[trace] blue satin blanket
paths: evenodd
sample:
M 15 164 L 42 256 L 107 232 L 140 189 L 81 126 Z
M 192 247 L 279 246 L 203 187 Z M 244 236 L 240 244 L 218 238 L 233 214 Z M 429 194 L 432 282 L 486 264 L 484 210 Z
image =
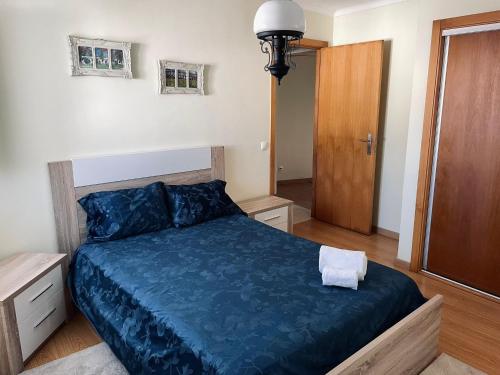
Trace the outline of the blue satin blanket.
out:
M 277 230 L 241 215 L 232 215 L 182 229 L 175 228 L 104 243 L 86 244 L 80 247 L 73 259 L 69 280 L 75 302 L 131 374 L 301 374 L 324 374 L 425 302 L 415 283 L 402 273 L 370 261 L 366 280 L 360 283 L 359 291 L 322 286 L 318 265 L 319 245 Z

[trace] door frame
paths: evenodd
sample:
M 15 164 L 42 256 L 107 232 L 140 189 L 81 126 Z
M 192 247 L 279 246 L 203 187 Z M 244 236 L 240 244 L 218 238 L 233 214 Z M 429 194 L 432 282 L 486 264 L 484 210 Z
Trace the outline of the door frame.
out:
M 423 270 L 424 247 L 426 230 L 432 167 L 435 142 L 435 131 L 436 125 L 443 58 L 443 45 L 444 39 L 442 35 L 443 31 L 460 28 L 500 22 L 500 11 L 482 13 L 433 21 L 433 25 L 426 97 L 420 160 L 415 213 L 410 270 L 414 272 L 419 272 Z
M 269 195 L 276 195 L 276 143 L 277 107 L 276 97 L 277 89 L 277 80 L 271 75 L 270 94 L 270 154 L 269 187 Z M 317 101 L 319 73 L 320 55 L 319 50 L 329 46 L 329 42 L 320 40 L 303 38 L 300 41 L 292 42 L 292 44 L 313 50 L 316 50 L 316 69 L 314 117 L 313 120 L 313 174 L 312 178 L 313 184 L 313 203 L 314 201 L 315 167 L 316 160 L 315 159 L 316 130 L 317 108 Z M 314 216 L 314 203 L 312 209 L 312 216 Z

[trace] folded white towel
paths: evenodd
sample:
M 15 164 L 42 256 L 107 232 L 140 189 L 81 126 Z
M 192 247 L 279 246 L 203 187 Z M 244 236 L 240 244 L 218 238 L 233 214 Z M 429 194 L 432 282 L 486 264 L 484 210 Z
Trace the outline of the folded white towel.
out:
M 349 288 L 357 290 L 358 286 L 358 273 L 354 270 L 333 268 L 327 267 L 323 269 L 322 275 L 322 279 L 323 285 L 328 286 L 335 286 Z
M 341 269 L 348 269 L 355 270 L 358 276 L 358 280 L 363 281 L 366 274 L 367 266 L 367 258 L 364 251 L 353 251 L 340 249 L 323 245 L 320 249 L 319 264 L 319 270 L 322 274 L 325 267 Z

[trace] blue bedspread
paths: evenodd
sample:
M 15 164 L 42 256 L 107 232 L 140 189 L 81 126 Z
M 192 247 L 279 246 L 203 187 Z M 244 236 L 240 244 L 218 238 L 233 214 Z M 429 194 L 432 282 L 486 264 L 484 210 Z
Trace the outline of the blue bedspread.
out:
M 69 280 L 76 303 L 131 374 L 324 374 L 408 314 L 425 302 L 415 283 L 404 274 L 370 261 L 366 280 L 360 283 L 359 291 L 321 286 L 321 276 L 318 270 L 318 244 L 282 232 L 241 215 L 233 215 L 182 229 L 173 228 L 158 232 L 105 243 L 82 245 L 74 257 Z

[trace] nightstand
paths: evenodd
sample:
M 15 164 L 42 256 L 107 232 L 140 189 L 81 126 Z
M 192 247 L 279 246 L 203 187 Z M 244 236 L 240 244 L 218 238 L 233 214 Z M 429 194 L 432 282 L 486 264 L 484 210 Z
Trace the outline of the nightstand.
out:
M 0 262 L 0 374 L 17 374 L 22 371 L 23 365 L 40 345 L 66 320 L 67 312 L 64 283 L 63 278 L 66 274 L 67 268 L 66 254 L 28 253 L 22 253 L 6 259 Z
M 252 218 L 278 229 L 291 233 L 293 232 L 293 201 L 275 196 L 267 196 L 249 200 L 238 203 L 239 207 Z

